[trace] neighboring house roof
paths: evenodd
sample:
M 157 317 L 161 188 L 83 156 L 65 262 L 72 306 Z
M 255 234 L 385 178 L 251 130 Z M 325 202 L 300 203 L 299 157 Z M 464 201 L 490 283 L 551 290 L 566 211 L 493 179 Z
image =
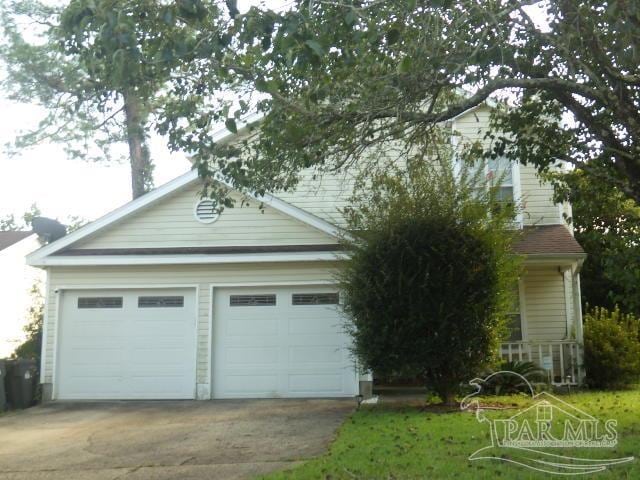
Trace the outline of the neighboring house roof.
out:
M 557 225 L 544 225 L 528 227 L 524 227 L 523 236 L 519 240 L 514 247 L 514 251 L 519 254 L 528 255 L 586 255 L 583 249 L 570 232 L 563 224 Z
M 1 251 L 10 246 L 32 235 L 35 232 L 29 231 L 0 231 L 0 251 Z

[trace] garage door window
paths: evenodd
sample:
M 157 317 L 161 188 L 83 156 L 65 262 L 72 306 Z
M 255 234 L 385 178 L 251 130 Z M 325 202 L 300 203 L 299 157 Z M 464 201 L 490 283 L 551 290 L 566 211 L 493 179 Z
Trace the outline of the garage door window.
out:
M 331 305 L 339 303 L 339 295 L 336 291 L 336 293 L 304 293 L 298 294 L 294 293 L 292 296 L 292 304 L 295 306 L 318 305 Z
M 230 306 L 234 307 L 239 306 L 276 306 L 276 294 L 257 294 L 255 295 L 230 295 Z
M 180 308 L 184 306 L 184 296 L 139 296 L 138 299 L 138 308 Z
M 79 297 L 78 300 L 77 305 L 79 309 L 85 309 L 108 308 L 122 308 L 123 304 L 123 297 Z

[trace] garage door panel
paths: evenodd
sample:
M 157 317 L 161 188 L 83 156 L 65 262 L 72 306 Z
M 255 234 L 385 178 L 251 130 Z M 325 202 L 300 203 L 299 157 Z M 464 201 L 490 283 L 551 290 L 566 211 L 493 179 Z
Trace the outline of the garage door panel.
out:
M 279 389 L 278 386 L 278 376 L 272 373 L 258 374 L 232 374 L 225 374 L 221 380 L 224 382 L 226 394 L 230 397 L 277 397 Z
M 327 364 L 343 365 L 344 359 L 342 351 L 334 345 L 317 345 L 295 346 L 289 347 L 289 361 L 291 366 L 302 364 L 307 364 L 311 365 L 316 364 L 320 365 Z
M 226 320 L 226 326 L 225 333 L 229 336 L 238 336 L 245 337 L 248 335 L 255 336 L 274 335 L 278 335 L 278 319 L 246 318 L 230 318 Z
M 289 392 L 300 394 L 307 393 L 313 393 L 319 391 L 331 393 L 338 395 L 344 390 L 344 385 L 342 375 L 334 373 L 318 373 L 314 374 L 289 374 Z
M 271 347 L 263 346 L 246 346 L 242 347 L 226 347 L 224 356 L 226 361 L 226 365 L 230 367 L 245 366 L 277 365 L 279 360 L 279 349 L 275 346 Z
M 216 290 L 214 296 L 212 375 L 214 397 L 221 398 L 246 397 L 310 397 L 351 396 L 357 392 L 357 379 L 354 365 L 348 354 L 349 340 L 343 330 L 340 309 L 335 305 L 293 305 L 293 294 L 308 291 L 315 293 L 323 291 L 336 292 L 332 287 L 274 287 L 261 289 L 245 288 Z M 234 306 L 231 298 L 248 297 L 275 294 L 276 305 L 254 306 Z
M 60 332 L 58 377 L 56 383 L 58 399 L 169 399 L 194 398 L 195 387 L 195 291 L 191 289 L 153 290 L 69 291 L 63 292 Z M 184 298 L 184 306 L 169 308 L 139 308 L 138 298 L 145 295 L 178 295 Z M 91 298 L 122 297 L 122 308 L 79 308 L 79 299 Z

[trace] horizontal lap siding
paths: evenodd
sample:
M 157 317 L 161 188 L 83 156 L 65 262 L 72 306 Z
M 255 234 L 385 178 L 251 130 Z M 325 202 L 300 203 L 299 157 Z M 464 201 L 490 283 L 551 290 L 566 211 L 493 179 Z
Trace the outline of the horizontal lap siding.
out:
M 241 206 L 239 193 L 232 196 L 237 200 L 235 207 L 225 209 L 218 220 L 210 224 L 202 224 L 194 218 L 194 208 L 199 198 L 199 186 L 196 184 L 161 201 L 157 204 L 118 223 L 79 245 L 74 248 L 126 248 L 181 247 L 267 245 L 287 245 L 336 243 L 335 238 L 269 207 L 260 208 L 260 203 L 256 201 Z
M 548 224 L 555 224 L 562 223 L 558 204 L 553 203 L 553 187 L 547 182 L 541 182 L 534 165 L 520 165 L 520 182 L 523 207 L 523 221 L 524 225 Z M 488 147 L 488 140 L 484 136 L 490 120 L 490 110 L 485 107 L 470 112 L 455 120 L 454 128 L 461 136 L 461 145 L 477 141 L 481 141 Z
M 223 283 L 234 283 L 323 282 L 333 280 L 336 269 L 336 263 L 313 263 L 237 265 L 215 265 L 128 267 L 54 267 L 50 269 L 50 286 L 48 294 L 47 330 L 45 354 L 46 368 L 44 378 L 45 383 L 52 382 L 54 348 L 58 306 L 55 290 L 65 287 L 82 287 L 86 288 L 110 286 L 117 289 L 121 286 L 145 288 L 150 286 L 171 285 L 195 285 L 199 286 L 197 337 L 197 383 L 209 384 L 208 371 L 210 284 Z
M 525 315 L 529 341 L 561 340 L 566 338 L 567 329 L 566 308 L 563 277 L 555 267 L 539 267 L 527 269 L 524 276 Z
M 531 165 L 520 165 L 521 184 L 524 206 L 523 220 L 525 225 L 548 224 L 555 224 L 562 223 L 559 205 L 553 202 L 554 191 L 552 185 L 547 182 L 541 182 L 537 174 L 535 167 Z

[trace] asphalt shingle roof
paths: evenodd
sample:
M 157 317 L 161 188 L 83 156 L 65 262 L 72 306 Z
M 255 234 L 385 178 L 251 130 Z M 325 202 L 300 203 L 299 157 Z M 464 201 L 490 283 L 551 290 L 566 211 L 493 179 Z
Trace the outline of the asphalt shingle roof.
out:
M 29 231 L 0 231 L 0 251 L 16 243 L 33 234 L 33 232 Z
M 566 226 L 562 225 L 543 225 L 541 226 L 525 227 L 522 236 L 514 246 L 514 252 L 527 255 L 543 254 L 582 254 L 586 253 L 575 239 Z

